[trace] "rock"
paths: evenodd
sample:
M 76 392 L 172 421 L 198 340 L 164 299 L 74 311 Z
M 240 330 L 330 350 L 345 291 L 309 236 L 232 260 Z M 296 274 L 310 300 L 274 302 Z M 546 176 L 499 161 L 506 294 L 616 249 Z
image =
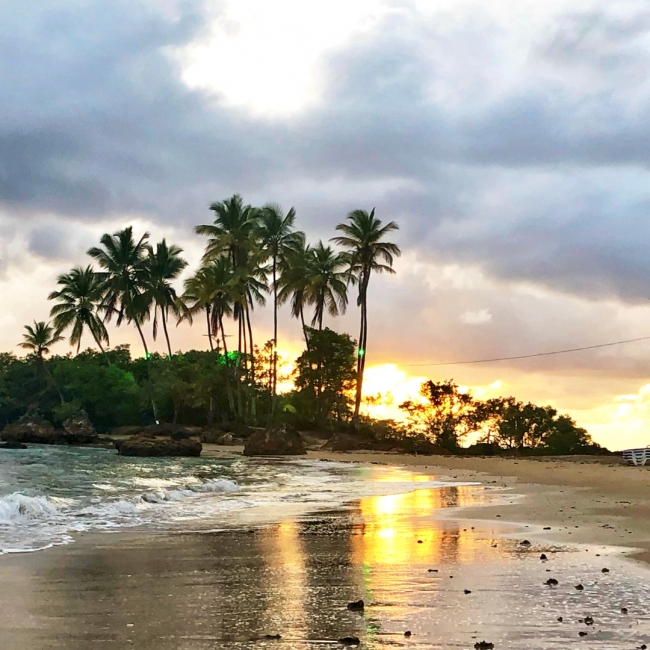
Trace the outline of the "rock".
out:
M 405 631 L 404 633 L 404 637 L 409 638 L 413 635 L 412 634 L 411 631 Z
M 472 593 L 471 590 L 465 589 L 464 591 L 464 595 L 465 594 L 467 595 Z
M 201 437 L 201 441 L 205 443 L 227 446 L 231 446 L 236 444 L 233 434 L 229 432 L 225 432 L 221 430 L 207 429 L 202 432 Z
M 348 646 L 355 646 L 360 645 L 360 639 L 357 637 L 353 636 L 349 636 L 347 637 L 343 637 L 338 640 L 339 643 Z
M 545 584 L 549 586 L 556 586 L 558 585 L 558 581 L 557 580 L 553 578 L 549 578 L 546 582 L 545 580 Z
M 16 450 L 23 449 L 28 449 L 27 445 L 23 444 L 24 443 L 13 441 L 9 441 L 11 442 L 6 442 L 2 444 L 0 444 L 0 449 Z
M 373 440 L 372 441 L 365 436 L 341 433 L 334 433 L 331 437 L 321 448 L 325 450 L 340 452 L 360 450 L 361 449 L 369 449 L 377 442 Z
M 364 611 L 365 607 L 365 603 L 361 598 L 360 600 L 352 602 L 347 605 L 347 609 L 351 611 L 356 611 L 360 612 Z
M 559 622 L 563 622 L 563 617 L 561 616 L 557 618 L 558 623 Z
M 626 614 L 628 614 L 628 608 L 624 607 L 621 608 L 621 613 Z
M 540 556 L 540 560 L 545 561 L 548 559 L 547 557 L 543 552 Z
M 584 637 L 588 635 L 588 633 L 583 631 L 581 631 L 578 633 L 580 637 Z
M 580 591 L 584 590 L 584 586 L 581 584 L 577 584 L 579 585 L 575 585 L 575 589 L 579 591 Z
M 603 573 L 609 573 L 609 569 L 608 568 L 604 568 L 600 571 Z
M 530 541 L 525 539 L 521 543 L 520 541 L 520 545 L 525 546 L 530 546 L 531 544 L 531 542 Z
M 477 641 L 474 645 L 475 650 L 493 650 L 494 646 L 494 644 L 490 642 L 482 641 L 478 642 Z
M 199 457 L 203 446 L 200 442 L 187 438 L 176 440 L 169 438 L 155 437 L 144 435 L 139 435 L 129 439 L 115 442 L 119 455 L 125 456 L 146 457 L 186 456 Z
M 586 616 L 584 619 L 584 623 L 589 626 L 592 626 L 594 623 L 594 619 L 590 616 Z
M 67 443 L 72 445 L 77 444 L 90 444 L 99 442 L 99 438 L 85 411 L 81 411 L 79 414 L 64 421 L 63 425 L 65 432 L 64 436 Z
M 2 441 L 20 443 L 49 444 L 66 444 L 61 432 L 57 432 L 52 424 L 42 418 L 38 412 L 33 409 L 29 409 L 19 420 L 6 426 L 0 435 Z
M 283 637 L 279 634 L 272 635 L 270 634 L 266 634 L 265 636 L 264 634 L 264 639 L 271 640 L 279 640 Z
M 431 573 L 438 573 L 438 569 L 428 569 L 428 572 Z
M 285 424 L 275 427 L 271 427 L 265 430 L 259 430 L 253 433 L 247 440 L 243 452 L 245 456 L 269 456 L 292 455 L 305 455 L 306 451 L 300 434 L 290 426 Z

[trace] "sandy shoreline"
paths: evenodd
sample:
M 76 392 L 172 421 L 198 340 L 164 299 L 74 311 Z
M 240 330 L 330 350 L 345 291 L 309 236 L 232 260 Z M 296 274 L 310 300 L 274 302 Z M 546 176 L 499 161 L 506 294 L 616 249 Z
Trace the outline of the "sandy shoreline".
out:
M 461 480 L 476 480 L 486 484 L 504 486 L 525 497 L 510 504 L 467 509 L 463 511 L 462 517 L 480 520 L 496 520 L 550 527 L 551 531 L 544 531 L 544 536 L 560 543 L 572 543 L 619 546 L 631 549 L 630 557 L 650 563 L 650 468 L 627 466 L 617 457 L 520 458 L 514 459 L 479 457 L 430 457 L 375 453 L 334 453 L 310 452 L 310 457 L 323 459 L 364 463 L 384 463 L 393 464 L 431 475 L 445 474 Z
M 630 549 L 628 557 L 650 563 L 650 467 L 637 467 L 625 465 L 620 457 L 573 456 L 566 457 L 512 458 L 438 456 L 420 456 L 375 452 L 334 452 L 310 451 L 307 458 L 364 464 L 388 464 L 435 476 L 444 476 L 465 481 L 478 481 L 487 485 L 504 486 L 525 497 L 508 504 L 464 509 L 462 517 L 472 519 L 527 524 L 552 528 L 543 535 L 556 542 L 618 546 Z M 241 448 L 205 445 L 207 454 L 240 453 Z
M 251 650 L 271 644 L 278 650 L 340 647 L 338 637 L 352 634 L 362 638 L 362 647 L 381 648 L 404 644 L 404 630 L 413 630 L 412 648 L 469 647 L 485 636 L 502 648 L 531 648 L 542 638 L 553 649 L 571 647 L 585 629 L 581 616 L 594 615 L 597 626 L 588 630 L 590 647 L 606 649 L 650 642 L 650 588 L 645 570 L 597 547 L 605 545 L 641 549 L 634 557 L 650 560 L 650 476 L 646 469 L 623 466 L 614 459 L 507 459 L 403 456 L 394 454 L 309 452 L 309 459 L 396 466 L 422 475 L 459 481 L 457 486 L 354 499 L 343 509 L 285 516 L 281 522 L 202 532 L 133 530 L 117 534 L 87 533 L 76 536 L 76 543 L 35 553 L 0 557 L 0 645 L 11 650 L 57 648 L 69 650 L 135 647 L 145 650 L 212 650 L 216 647 Z M 496 505 L 482 505 L 489 494 L 469 481 L 506 489 Z M 370 604 L 363 616 L 347 610 L 346 603 L 362 597 Z M 238 449 L 206 446 L 206 456 L 237 453 Z M 575 552 L 561 543 L 589 544 L 591 553 Z M 557 590 L 544 585 L 550 574 L 561 580 Z M 523 536 L 532 540 L 530 548 L 520 545 Z M 549 563 L 539 561 L 542 551 L 549 555 Z M 605 560 L 612 574 L 601 574 Z M 585 585 L 584 593 L 573 588 L 578 582 Z M 282 640 L 264 638 L 281 632 Z

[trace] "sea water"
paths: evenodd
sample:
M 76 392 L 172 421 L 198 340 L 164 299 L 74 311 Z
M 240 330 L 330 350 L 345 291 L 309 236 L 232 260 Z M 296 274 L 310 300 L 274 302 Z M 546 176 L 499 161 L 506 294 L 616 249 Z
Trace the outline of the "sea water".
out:
M 235 524 L 245 511 L 261 506 L 269 514 L 291 504 L 313 510 L 322 507 L 334 507 L 359 497 L 402 492 L 418 487 L 438 487 L 447 483 L 401 471 L 376 469 L 372 481 L 367 480 L 367 470 L 351 464 L 302 460 L 265 460 L 231 456 L 215 458 L 131 458 L 118 456 L 114 450 L 33 445 L 26 450 L 3 450 L 0 454 L 0 553 L 34 551 L 73 541 L 75 533 L 87 531 L 114 531 L 142 525 L 169 528 L 188 522 L 208 522 L 212 525 Z

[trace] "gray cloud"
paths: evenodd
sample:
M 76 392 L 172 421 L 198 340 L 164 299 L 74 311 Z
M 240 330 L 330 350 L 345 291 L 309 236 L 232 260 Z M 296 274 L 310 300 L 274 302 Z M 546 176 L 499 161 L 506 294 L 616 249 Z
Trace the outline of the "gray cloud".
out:
M 324 237 L 347 210 L 359 207 L 360 196 L 383 217 L 400 219 L 402 243 L 427 257 L 479 266 L 499 279 L 534 282 L 565 293 L 642 302 L 650 296 L 650 262 L 643 245 L 650 235 L 647 217 L 650 129 L 647 79 L 638 75 L 650 63 L 644 44 L 650 23 L 646 12 L 623 19 L 600 11 L 559 17 L 544 29 L 527 52 L 503 53 L 503 30 L 482 15 L 462 15 L 451 27 L 407 8 L 323 60 L 323 102 L 295 118 L 266 121 L 224 106 L 218 97 L 187 89 L 169 52 L 201 37 L 208 18 L 207 4 L 198 0 L 170 4 L 175 11 L 165 13 L 149 2 L 58 2 L 48 0 L 25 11 L 4 3 L 0 25 L 0 206 L 21 219 L 46 211 L 81 221 L 119 219 L 128 214 L 143 214 L 152 220 L 186 227 L 208 218 L 206 204 L 236 191 L 265 200 L 296 204 L 306 229 Z M 67 254 L 45 235 L 35 232 L 29 241 L 30 251 L 47 256 Z M 365 197 L 364 187 L 371 188 L 377 197 Z

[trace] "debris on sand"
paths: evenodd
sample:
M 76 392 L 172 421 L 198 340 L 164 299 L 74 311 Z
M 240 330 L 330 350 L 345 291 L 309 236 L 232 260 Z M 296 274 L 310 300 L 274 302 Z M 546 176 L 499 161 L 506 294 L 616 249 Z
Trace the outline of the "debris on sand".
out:
M 347 605 L 347 609 L 351 611 L 355 611 L 360 612 L 364 611 L 365 607 L 365 603 L 361 598 L 360 600 L 352 602 L 351 602 Z
M 544 584 L 545 584 L 549 586 L 556 586 L 559 584 L 557 580 L 553 578 L 549 578 Z
M 475 650 L 493 650 L 494 646 L 494 644 L 490 642 L 482 641 L 475 643 L 474 646 Z
M 581 584 L 577 584 L 576 586 L 575 584 L 575 589 L 579 591 L 580 591 L 584 590 L 584 586 Z
M 357 637 L 351 636 L 347 636 L 349 637 L 343 637 L 338 640 L 339 643 L 346 646 L 355 646 L 360 645 L 360 639 Z

